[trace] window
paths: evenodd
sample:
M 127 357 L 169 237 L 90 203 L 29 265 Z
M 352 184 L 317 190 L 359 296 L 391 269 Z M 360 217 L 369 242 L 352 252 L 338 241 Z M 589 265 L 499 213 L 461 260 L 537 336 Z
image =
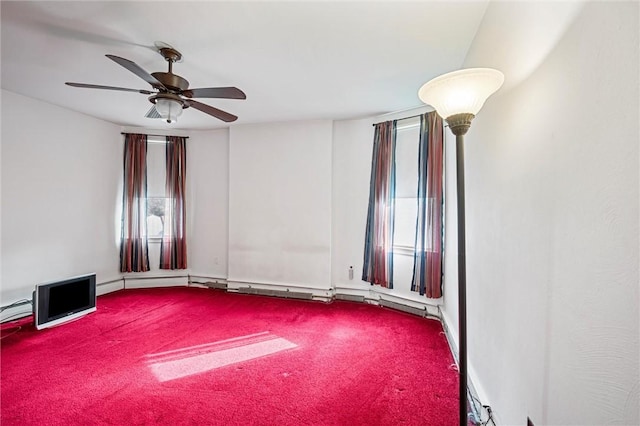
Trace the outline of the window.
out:
M 155 137 L 149 136 L 147 148 L 147 236 L 149 240 L 159 240 L 163 234 L 166 206 L 168 200 L 165 196 L 166 164 L 166 143 L 164 137 Z
M 394 253 L 401 254 L 413 255 L 415 242 L 417 207 L 418 161 L 420 124 L 420 118 L 416 117 L 398 122 L 396 138 L 396 185 L 394 231 Z
M 163 233 L 164 225 L 165 208 L 166 198 L 162 197 L 147 197 L 147 234 L 148 238 L 161 238 Z

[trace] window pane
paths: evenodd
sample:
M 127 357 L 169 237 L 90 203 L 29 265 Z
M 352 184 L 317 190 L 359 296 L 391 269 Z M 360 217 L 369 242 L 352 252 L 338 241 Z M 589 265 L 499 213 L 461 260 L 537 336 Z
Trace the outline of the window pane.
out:
M 415 198 L 417 193 L 418 167 L 419 129 L 419 125 L 415 125 L 410 127 L 400 127 L 397 132 L 396 141 L 396 198 Z
M 147 236 L 150 238 L 158 238 L 162 237 L 165 217 L 165 209 L 166 197 L 154 197 L 152 198 L 147 198 Z
M 166 167 L 165 163 L 166 151 L 166 143 L 149 142 L 147 148 L 147 191 L 148 197 L 164 197 L 165 193 Z
M 396 198 L 395 215 L 394 242 L 394 246 L 406 246 L 413 247 L 415 243 L 416 222 L 417 212 L 417 198 Z
M 166 203 L 165 192 L 166 166 L 165 162 L 166 154 L 166 146 L 164 138 L 161 137 L 157 138 L 149 137 L 147 148 L 147 234 L 148 238 L 160 238 L 162 237 L 165 220 L 165 207 Z
M 394 234 L 394 246 L 404 246 L 413 247 L 415 243 L 415 238 L 417 210 L 418 157 L 419 139 L 419 120 L 414 122 L 405 122 L 398 128 L 396 140 L 396 186 Z

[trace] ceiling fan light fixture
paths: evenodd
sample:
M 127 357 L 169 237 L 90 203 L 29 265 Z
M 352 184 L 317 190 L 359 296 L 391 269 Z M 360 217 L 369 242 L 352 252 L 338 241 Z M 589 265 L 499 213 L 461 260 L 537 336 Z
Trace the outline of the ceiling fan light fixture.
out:
M 182 114 L 183 108 L 182 104 L 178 101 L 173 99 L 167 98 L 157 98 L 155 103 L 155 107 L 160 116 L 164 119 L 169 123 L 176 122 L 178 117 Z

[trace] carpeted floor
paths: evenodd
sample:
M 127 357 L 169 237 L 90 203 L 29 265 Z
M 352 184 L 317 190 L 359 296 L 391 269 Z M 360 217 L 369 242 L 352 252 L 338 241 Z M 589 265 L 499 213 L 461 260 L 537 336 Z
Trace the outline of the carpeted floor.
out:
M 149 424 L 168 425 L 453 425 L 458 423 L 457 372 L 450 367 L 453 361 L 439 322 L 370 305 L 339 301 L 329 304 L 228 293 L 206 289 L 182 287 L 119 291 L 98 298 L 98 311 L 76 321 L 39 332 L 25 319 L 1 327 L 1 425 L 73 425 L 88 424 L 137 425 Z

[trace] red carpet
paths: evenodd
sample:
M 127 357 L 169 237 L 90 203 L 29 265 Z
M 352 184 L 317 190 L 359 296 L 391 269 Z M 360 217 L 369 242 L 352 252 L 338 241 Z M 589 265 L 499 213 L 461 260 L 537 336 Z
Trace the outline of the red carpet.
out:
M 87 424 L 136 425 L 150 424 L 171 425 L 191 424 L 235 425 L 454 425 L 458 423 L 457 372 L 450 368 L 453 361 L 439 322 L 370 305 L 338 301 L 329 304 L 234 294 L 199 288 L 163 288 L 121 291 L 98 298 L 98 311 L 79 320 L 38 332 L 27 319 L 2 326 L 1 367 L 1 425 L 74 425 Z

